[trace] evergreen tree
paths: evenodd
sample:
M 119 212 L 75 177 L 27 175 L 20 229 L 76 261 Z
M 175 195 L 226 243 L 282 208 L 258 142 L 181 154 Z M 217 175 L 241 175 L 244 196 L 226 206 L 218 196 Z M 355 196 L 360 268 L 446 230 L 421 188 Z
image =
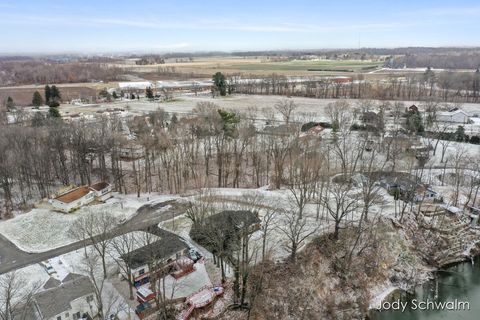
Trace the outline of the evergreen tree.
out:
M 219 109 L 218 112 L 222 120 L 223 128 L 224 131 L 227 136 L 232 137 L 234 136 L 236 125 L 240 120 L 237 114 Z
M 154 98 L 153 89 L 152 91 L 151 87 L 147 87 L 146 90 L 146 96 L 149 100 L 153 100 Z
M 38 108 L 39 106 L 43 105 L 44 102 L 42 97 L 40 93 L 37 91 L 35 91 L 33 95 L 32 101 L 32 105 Z
M 9 95 L 6 101 L 6 104 L 7 110 L 12 110 L 13 108 L 14 110 L 15 104 L 13 100 Z
M 219 91 L 221 96 L 226 96 L 227 90 L 227 84 L 225 76 L 220 72 L 218 72 L 214 74 L 212 79 L 214 83 L 215 88 Z
M 118 99 L 118 96 L 116 92 L 114 90 L 112 94 L 113 99 Z
M 50 102 L 51 96 L 51 89 L 49 85 L 46 85 L 45 88 L 45 102 L 48 104 Z
M 59 100 L 57 101 L 61 100 L 61 95 L 59 90 L 54 84 L 51 88 L 51 97 L 54 99 Z
M 407 122 L 406 120 L 407 129 L 411 132 L 420 134 L 424 132 L 424 127 L 422 118 L 419 112 L 409 112 L 407 115 Z
M 463 142 L 465 139 L 465 128 L 462 126 L 458 126 L 456 131 L 455 134 L 455 140 L 459 142 Z
M 60 118 L 61 116 L 59 111 L 57 107 L 50 107 L 49 109 L 49 113 L 50 117 L 55 118 Z
M 47 103 L 49 107 L 53 107 L 55 108 L 59 107 L 61 98 L 60 92 L 58 88 L 54 85 L 50 87 L 48 85 L 45 87 L 45 91 L 46 103 Z

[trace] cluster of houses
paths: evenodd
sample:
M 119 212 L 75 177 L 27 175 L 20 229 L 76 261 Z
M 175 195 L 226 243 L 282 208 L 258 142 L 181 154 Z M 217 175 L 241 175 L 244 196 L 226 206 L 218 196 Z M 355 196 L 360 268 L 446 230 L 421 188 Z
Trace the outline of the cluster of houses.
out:
M 136 308 L 136 314 L 142 319 L 152 313 L 155 296 L 152 279 L 162 279 L 166 277 L 173 277 L 175 281 L 196 271 L 197 265 L 203 263 L 204 259 L 195 249 L 190 247 L 176 235 L 160 229 L 152 231 L 159 239 L 120 257 L 129 268 L 123 268 L 124 272 L 129 270 L 129 274 L 123 274 L 124 278 L 136 287 L 136 298 L 139 303 Z M 214 286 L 208 279 L 208 283 L 192 292 L 176 292 L 175 297 L 170 297 L 174 302 L 183 304 L 183 310 L 177 319 L 185 320 L 189 318 L 193 311 L 211 304 L 218 296 L 223 294 L 223 288 L 219 285 Z M 227 210 L 208 217 L 207 225 L 210 221 L 223 221 L 219 224 L 233 229 L 247 227 L 248 233 L 258 230 L 260 221 L 256 212 L 241 210 Z
M 429 186 L 415 181 L 409 178 L 403 177 L 385 177 L 380 180 L 380 186 L 386 190 L 396 198 L 419 204 L 420 210 L 428 215 L 430 213 L 438 213 L 439 210 L 449 214 L 455 215 L 461 218 L 466 218 L 471 228 L 478 228 L 480 225 L 478 224 L 480 213 L 480 209 L 473 206 L 466 206 L 463 210 L 450 204 L 445 203 L 442 195 Z M 357 177 L 355 181 L 358 185 L 362 181 Z

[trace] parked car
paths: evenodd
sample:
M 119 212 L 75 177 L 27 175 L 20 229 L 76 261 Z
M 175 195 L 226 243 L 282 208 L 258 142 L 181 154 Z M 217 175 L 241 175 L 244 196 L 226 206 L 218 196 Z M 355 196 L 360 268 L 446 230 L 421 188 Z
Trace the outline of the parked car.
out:
M 56 273 L 55 269 L 52 266 L 48 261 L 45 261 L 41 262 L 41 264 L 44 268 L 48 275 L 52 275 Z
M 192 248 L 189 251 L 189 257 L 195 262 L 196 262 L 202 258 L 202 255 L 196 250 Z

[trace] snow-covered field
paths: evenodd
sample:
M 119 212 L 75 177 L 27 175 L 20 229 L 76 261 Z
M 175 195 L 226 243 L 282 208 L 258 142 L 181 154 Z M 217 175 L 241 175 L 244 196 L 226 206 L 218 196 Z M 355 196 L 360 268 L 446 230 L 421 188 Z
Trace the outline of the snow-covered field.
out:
M 104 212 L 112 216 L 119 222 L 132 218 L 136 213 L 138 208 L 148 202 L 153 203 L 169 200 L 176 197 L 155 194 L 143 195 L 139 198 L 134 195 L 124 195 L 116 193 L 113 198 L 109 199 L 106 203 L 87 206 L 83 207 L 71 214 L 66 214 L 43 208 L 36 208 L 26 213 L 17 215 L 15 218 L 0 222 L 0 233 L 7 238 L 20 249 L 27 252 L 35 253 L 48 251 L 77 241 L 72 235 L 71 230 L 72 226 L 77 220 L 90 214 L 97 214 L 100 212 Z
M 142 101 L 126 101 L 122 102 L 106 103 L 99 107 L 81 107 L 70 105 L 62 105 L 62 110 L 70 109 L 71 113 L 94 113 L 100 109 L 105 109 L 115 107 L 119 107 L 127 109 L 132 113 L 137 114 L 148 112 L 161 108 L 168 112 L 176 113 L 180 115 L 184 113 L 190 113 L 199 102 L 209 102 L 214 103 L 223 108 L 243 112 L 247 111 L 249 108 L 256 107 L 258 111 L 257 113 L 259 118 L 263 117 L 261 110 L 263 108 L 273 108 L 277 102 L 285 98 L 281 96 L 259 95 L 240 95 L 212 98 L 211 95 L 201 95 L 197 96 L 187 95 L 181 95 L 177 96 L 175 101 L 158 103 Z M 292 99 L 299 106 L 295 112 L 298 116 L 302 113 L 315 113 L 313 120 L 319 121 L 328 119 L 326 108 L 328 104 L 339 100 L 337 99 L 319 99 L 313 98 L 293 97 Z M 480 114 L 480 104 L 474 103 L 466 103 L 461 105 L 461 109 L 465 111 L 471 115 Z M 420 106 L 424 103 L 417 101 L 403 101 L 406 106 L 414 104 Z M 361 101 L 357 99 L 347 99 L 354 106 Z M 281 119 L 281 115 L 277 114 L 278 119 Z

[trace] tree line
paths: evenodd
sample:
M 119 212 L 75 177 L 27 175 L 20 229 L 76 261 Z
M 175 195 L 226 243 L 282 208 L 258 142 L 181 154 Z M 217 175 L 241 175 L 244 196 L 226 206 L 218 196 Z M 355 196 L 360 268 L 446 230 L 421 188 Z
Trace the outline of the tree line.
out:
M 382 80 L 365 80 L 363 75 L 359 75 L 353 78 L 353 81 L 344 81 L 340 78 L 325 78 L 319 79 L 311 76 L 301 83 L 291 82 L 288 77 L 276 74 L 261 78 L 255 76 L 243 78 L 237 75 L 228 76 L 226 82 L 233 87 L 232 91 L 245 94 L 275 95 L 294 96 L 327 99 L 364 99 L 421 101 L 436 100 L 447 102 L 478 102 L 480 98 L 480 73 L 478 69 L 471 72 L 455 72 L 451 71 L 435 72 L 431 69 L 427 69 L 423 74 L 407 74 L 401 77 L 392 75 Z

